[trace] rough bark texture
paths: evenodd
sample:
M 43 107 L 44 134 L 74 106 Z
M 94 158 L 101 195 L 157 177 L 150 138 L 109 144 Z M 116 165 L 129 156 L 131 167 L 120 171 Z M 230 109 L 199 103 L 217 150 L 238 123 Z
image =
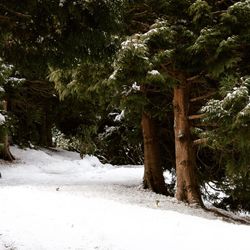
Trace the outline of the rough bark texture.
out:
M 201 197 L 198 182 L 196 170 L 196 163 L 195 154 L 191 138 L 190 127 L 188 118 L 189 104 L 189 90 L 188 83 L 184 83 L 181 85 L 179 85 L 174 88 L 174 97 L 173 101 L 174 111 L 174 121 L 175 141 L 176 163 L 177 187 L 176 194 L 176 198 L 181 201 L 187 202 L 193 204 L 202 205 Z
M 143 112 L 141 125 L 142 125 L 144 144 L 144 177 L 143 182 L 144 188 L 148 188 L 157 193 L 164 194 L 168 194 L 166 185 L 164 180 L 163 171 L 161 164 L 158 141 L 155 129 L 154 121 L 152 120 L 150 116 Z

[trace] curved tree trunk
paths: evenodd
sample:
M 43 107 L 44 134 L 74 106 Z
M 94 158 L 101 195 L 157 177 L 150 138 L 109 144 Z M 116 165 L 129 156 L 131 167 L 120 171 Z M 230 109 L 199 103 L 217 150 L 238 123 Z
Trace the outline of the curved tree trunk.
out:
M 141 124 L 143 132 L 144 148 L 144 175 L 143 182 L 144 188 L 148 188 L 157 193 L 164 194 L 168 194 L 167 188 L 164 179 L 162 165 L 161 167 L 160 153 L 158 141 L 156 134 L 154 122 L 148 114 L 144 113 L 142 115 L 142 119 Z
M 191 139 L 190 127 L 188 118 L 189 106 L 189 87 L 187 82 L 183 84 L 179 85 L 174 88 L 174 97 L 173 101 L 174 111 L 174 120 L 175 142 L 176 164 L 177 186 L 176 194 L 176 198 L 181 201 L 187 202 L 191 204 L 197 204 L 202 206 L 201 196 L 198 181 L 196 169 L 196 162 L 195 153 L 192 140 Z

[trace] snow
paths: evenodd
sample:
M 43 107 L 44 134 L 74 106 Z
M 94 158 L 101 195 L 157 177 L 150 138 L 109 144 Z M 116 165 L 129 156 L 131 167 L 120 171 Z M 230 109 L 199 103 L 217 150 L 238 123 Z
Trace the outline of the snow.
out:
M 24 78 L 10 77 L 8 79 L 9 82 L 15 82 L 19 84 L 20 83 L 24 82 L 26 79 Z
M 0 112 L 0 125 L 3 125 L 5 122 L 5 118 Z
M 153 75 L 160 75 L 159 71 L 157 70 L 152 70 L 148 72 L 148 74 Z
M 59 2 L 59 6 L 62 7 L 63 7 L 66 1 L 67 0 L 60 0 Z
M 248 90 L 247 86 L 242 86 L 238 87 L 234 87 L 232 92 L 227 93 L 226 97 L 224 98 L 224 102 L 230 102 L 235 99 L 237 98 L 244 97 L 248 96 Z
M 132 85 L 132 89 L 135 91 L 140 91 L 141 87 L 140 89 L 140 85 L 137 84 L 137 82 L 134 82 Z
M 114 69 L 114 72 L 110 75 L 109 80 L 116 80 L 116 76 L 118 72 L 117 68 L 115 71 Z
M 123 50 L 127 49 L 131 49 L 131 47 L 135 49 L 142 49 L 146 51 L 147 49 L 146 45 L 141 41 L 138 39 L 139 37 L 138 35 L 134 36 L 138 38 L 132 38 L 131 40 L 131 38 L 121 43 L 122 49 Z
M 115 123 L 116 121 L 120 122 L 125 116 L 125 110 L 122 110 L 120 114 L 117 114 L 115 118 L 114 119 Z
M 61 150 L 22 150 L 14 147 L 10 148 L 17 159 L 15 163 L 0 163 L 0 172 L 2 173 L 0 193 L 1 200 L 0 213 L 0 250 L 7 250 L 91 250 L 151 250 L 155 249 L 160 250 L 170 249 L 175 250 L 199 250 L 223 249 L 230 250 L 249 250 L 249 241 L 250 227 L 246 226 L 227 223 L 200 209 L 191 208 L 171 198 L 155 194 L 140 188 L 143 172 L 143 166 L 113 166 L 109 164 L 102 164 L 95 156 L 87 156 L 81 160 L 78 154 Z

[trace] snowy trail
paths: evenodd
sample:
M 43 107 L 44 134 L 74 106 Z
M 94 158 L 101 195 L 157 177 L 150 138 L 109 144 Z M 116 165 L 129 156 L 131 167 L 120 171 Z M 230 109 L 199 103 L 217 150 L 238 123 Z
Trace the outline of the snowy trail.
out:
M 117 168 L 110 165 L 102 165 L 95 157 L 87 157 L 81 161 L 76 154 L 66 152 L 34 151 L 35 150 L 23 151 L 13 147 L 14 154 L 20 159 L 16 165 L 0 166 L 3 177 L 0 181 L 0 195 L 1 199 L 0 214 L 0 249 L 17 250 L 64 250 L 68 249 L 77 250 L 161 250 L 165 249 L 176 250 L 185 249 L 189 250 L 204 249 L 249 250 L 249 243 L 250 227 L 241 225 L 229 224 L 215 218 L 199 209 L 192 209 L 172 199 L 141 190 L 138 186 L 142 177 L 142 168 L 129 166 Z M 160 201 L 157 207 L 156 200 Z

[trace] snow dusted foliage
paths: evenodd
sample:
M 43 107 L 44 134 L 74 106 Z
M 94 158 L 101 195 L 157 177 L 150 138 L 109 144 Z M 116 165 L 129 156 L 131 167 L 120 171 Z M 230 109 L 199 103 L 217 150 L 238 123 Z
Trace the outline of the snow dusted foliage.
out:
M 237 208 L 249 210 L 250 206 L 245 201 L 250 199 L 250 153 L 250 77 L 246 76 L 233 82 L 234 83 L 230 90 L 225 87 L 226 83 L 230 85 L 232 82 L 228 83 L 224 80 L 222 91 L 224 94 L 222 100 L 211 100 L 201 109 L 206 115 L 203 121 L 206 124 L 213 124 L 214 128 L 200 134 L 202 136 L 208 139 L 208 145 L 215 149 L 218 155 L 220 153 L 220 167 L 225 167 L 225 175 L 223 178 L 222 185 L 227 184 L 223 189 L 233 202 L 230 203 L 242 204 Z M 230 76 L 227 80 L 231 81 Z
M 129 37 L 122 43 L 116 59 L 113 66 L 114 70 L 109 79 L 111 81 L 118 81 L 124 78 L 132 77 L 134 81 L 130 81 L 131 88 L 134 82 L 140 85 L 145 83 L 145 77 L 148 75 L 154 76 L 158 76 L 162 74 L 155 68 L 159 65 L 159 60 L 165 58 L 171 54 L 171 50 L 168 49 L 165 51 L 161 49 L 161 56 L 152 53 L 152 48 L 163 43 L 167 46 L 173 42 L 176 32 L 168 25 L 167 21 L 162 20 L 158 20 L 150 27 L 149 31 L 143 34 L 134 34 L 133 36 Z M 135 81 L 139 79 L 139 81 Z
M 206 113 L 208 115 L 204 118 L 204 122 L 212 121 L 215 122 L 219 122 L 223 123 L 228 126 L 229 125 L 232 129 L 249 128 L 250 116 L 250 77 L 240 78 L 239 84 L 238 82 L 231 90 L 227 92 L 222 100 L 217 100 L 213 99 L 208 102 L 207 105 L 202 108 L 202 112 Z
M 211 8 L 212 10 L 211 6 L 209 6 L 208 2 L 203 0 L 196 0 L 198 1 L 194 1 L 194 3 L 190 6 L 189 11 L 190 15 L 194 16 L 193 17 L 193 22 L 196 23 L 200 22 L 200 21 L 205 18 L 203 17 L 208 18 L 210 16 Z
M 243 24 L 244 26 L 244 23 L 247 27 L 250 21 L 250 1 L 248 0 L 244 0 L 246 1 L 236 1 L 233 5 L 229 7 L 228 12 L 231 15 L 235 17 L 235 21 L 237 21 Z
M 4 110 L 3 109 L 3 102 L 5 94 L 4 86 L 8 80 L 10 72 L 12 71 L 12 66 L 8 65 L 3 62 L 1 58 L 0 59 L 0 135 L 1 133 L 2 127 L 5 123 L 6 125 L 6 115 Z
M 130 37 L 121 44 L 121 48 L 117 54 L 117 58 L 114 63 L 113 68 L 114 66 L 114 70 L 109 79 L 110 81 L 114 80 L 114 81 L 118 80 L 123 77 L 124 77 L 124 74 L 128 74 L 131 71 L 135 72 L 134 73 L 134 78 L 137 75 L 141 76 L 140 75 L 148 69 L 150 68 L 149 57 L 148 49 L 145 43 L 140 39 L 140 36 L 141 35 L 137 34 L 131 37 Z M 132 86 L 133 82 L 131 82 Z
M 53 128 L 53 142 L 54 146 L 58 147 L 62 149 L 74 151 L 80 151 L 80 143 L 79 139 L 78 139 L 74 137 L 67 138 L 62 132 L 55 128 Z
M 144 91 L 153 91 L 161 89 L 166 89 L 166 76 L 162 74 L 162 68 L 160 67 L 161 63 L 166 62 L 166 58 L 171 57 L 173 51 L 168 48 L 171 48 L 170 44 L 173 42 L 176 33 L 168 24 L 166 20 L 157 20 L 150 28 L 148 31 L 142 34 L 138 33 L 131 36 L 121 43 L 121 47 L 116 56 L 116 58 L 113 64 L 113 71 L 108 80 L 109 84 L 114 88 L 116 92 L 120 97 L 121 109 L 132 110 L 130 111 L 140 113 L 150 102 L 146 96 Z
M 2 95 L 5 90 L 4 91 L 4 86 L 7 84 L 14 86 L 15 86 L 19 85 L 25 81 L 25 79 L 23 78 L 21 78 L 17 75 L 19 74 L 15 69 L 13 65 L 7 64 L 0 58 L 0 95 Z
M 4 102 L 6 99 L 7 91 L 5 91 L 7 86 L 8 87 L 14 87 L 18 86 L 23 83 L 25 79 L 18 77 L 19 72 L 16 72 L 14 66 L 6 63 L 0 58 L 0 137 L 2 132 L 3 134 L 7 128 L 10 128 L 11 124 L 11 119 L 8 115 L 7 111 L 5 110 L 6 108 Z

